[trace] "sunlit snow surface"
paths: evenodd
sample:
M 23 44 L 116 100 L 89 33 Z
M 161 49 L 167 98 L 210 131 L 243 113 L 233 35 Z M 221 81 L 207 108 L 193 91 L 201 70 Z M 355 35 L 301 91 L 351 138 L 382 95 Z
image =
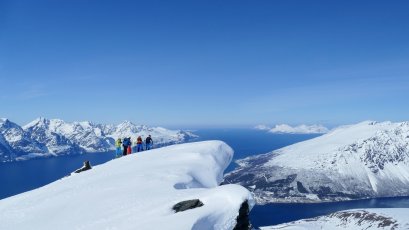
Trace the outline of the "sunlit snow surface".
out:
M 351 230 L 367 230 L 372 229 L 405 230 L 409 229 L 409 209 L 405 208 L 392 208 L 390 209 L 374 209 L 352 210 L 343 211 L 320 217 L 302 220 L 268 227 L 261 227 L 262 230 L 272 230 L 276 229 L 287 230 L 319 230 L 323 229 L 340 230 L 346 229 Z
M 375 122 L 368 121 L 353 125 L 339 127 L 322 136 L 302 142 L 265 154 L 248 157 L 237 162 L 240 166 L 226 177 L 227 182 L 240 184 L 253 189 L 258 203 L 279 202 L 309 202 L 334 201 L 376 197 L 409 196 L 409 123 Z
M 32 229 L 170 229 L 180 230 L 187 229 L 231 229 L 235 226 L 239 208 L 244 201 L 248 200 L 251 208 L 254 202 L 248 190 L 238 185 L 230 185 L 218 186 L 222 181 L 224 169 L 228 166 L 233 156 L 233 150 L 222 141 L 207 141 L 171 146 L 132 155 L 113 160 L 90 170 L 64 178 L 41 188 L 12 197 L 0 201 L 0 230 Z M 205 206 L 177 213 L 172 212 L 172 206 L 181 201 L 199 198 Z

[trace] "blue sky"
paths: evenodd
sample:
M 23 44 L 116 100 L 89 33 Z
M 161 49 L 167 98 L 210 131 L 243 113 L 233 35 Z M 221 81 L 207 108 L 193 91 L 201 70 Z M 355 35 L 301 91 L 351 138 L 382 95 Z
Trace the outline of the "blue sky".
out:
M 126 120 L 152 125 L 179 126 L 229 126 L 282 123 L 299 124 L 323 123 L 329 126 L 369 120 L 408 121 L 409 75 L 409 1 L 270 1 L 190 1 L 130 1 L 78 0 L 60 1 L 0 0 L 0 117 L 7 117 L 21 125 L 37 117 L 60 118 L 68 121 L 85 120 L 106 123 L 116 123 Z

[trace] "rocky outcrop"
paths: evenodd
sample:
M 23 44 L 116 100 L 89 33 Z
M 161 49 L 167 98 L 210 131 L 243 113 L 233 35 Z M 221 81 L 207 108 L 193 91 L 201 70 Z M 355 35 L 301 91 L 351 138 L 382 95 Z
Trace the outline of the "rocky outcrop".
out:
M 188 200 L 180 202 L 174 205 L 172 209 L 177 213 L 178 212 L 182 212 L 187 210 L 192 209 L 203 206 L 204 204 L 198 199 L 194 199 L 192 200 Z
M 236 225 L 233 230 L 251 230 L 252 228 L 252 224 L 251 226 L 249 215 L 250 211 L 248 202 L 247 200 L 243 202 L 239 210 L 239 214 L 236 219 Z
M 80 173 L 84 171 L 90 170 L 92 168 L 89 161 L 84 161 L 83 166 L 84 167 L 80 167 L 82 168 L 76 170 L 74 173 Z

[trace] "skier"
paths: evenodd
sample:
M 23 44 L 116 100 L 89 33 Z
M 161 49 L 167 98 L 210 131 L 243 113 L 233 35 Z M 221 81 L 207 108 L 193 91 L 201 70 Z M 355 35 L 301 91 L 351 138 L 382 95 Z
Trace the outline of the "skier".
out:
M 116 149 L 116 153 L 115 157 L 117 158 L 120 157 L 121 153 L 121 148 L 122 142 L 121 138 L 118 138 L 115 143 Z
M 131 154 L 132 152 L 132 144 L 131 137 L 129 137 L 128 140 L 129 140 L 129 144 L 127 150 L 127 154 Z
M 143 151 L 143 142 L 141 136 L 138 136 L 137 141 L 137 152 Z
M 130 140 L 128 138 L 124 138 L 122 143 L 123 149 L 123 156 L 127 155 L 127 153 L 128 147 L 130 143 Z
M 148 150 L 152 149 L 153 143 L 153 141 L 150 134 L 146 139 L 145 141 L 146 147 L 145 149 Z

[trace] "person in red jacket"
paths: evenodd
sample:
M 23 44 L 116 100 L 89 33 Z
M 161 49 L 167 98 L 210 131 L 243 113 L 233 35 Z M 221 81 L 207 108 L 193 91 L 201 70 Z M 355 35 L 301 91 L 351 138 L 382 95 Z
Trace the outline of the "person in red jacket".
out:
M 143 142 L 141 136 L 138 136 L 137 141 L 137 152 L 143 151 Z
M 127 149 L 127 153 L 128 155 L 132 153 L 132 144 L 131 137 L 129 137 L 129 144 Z

